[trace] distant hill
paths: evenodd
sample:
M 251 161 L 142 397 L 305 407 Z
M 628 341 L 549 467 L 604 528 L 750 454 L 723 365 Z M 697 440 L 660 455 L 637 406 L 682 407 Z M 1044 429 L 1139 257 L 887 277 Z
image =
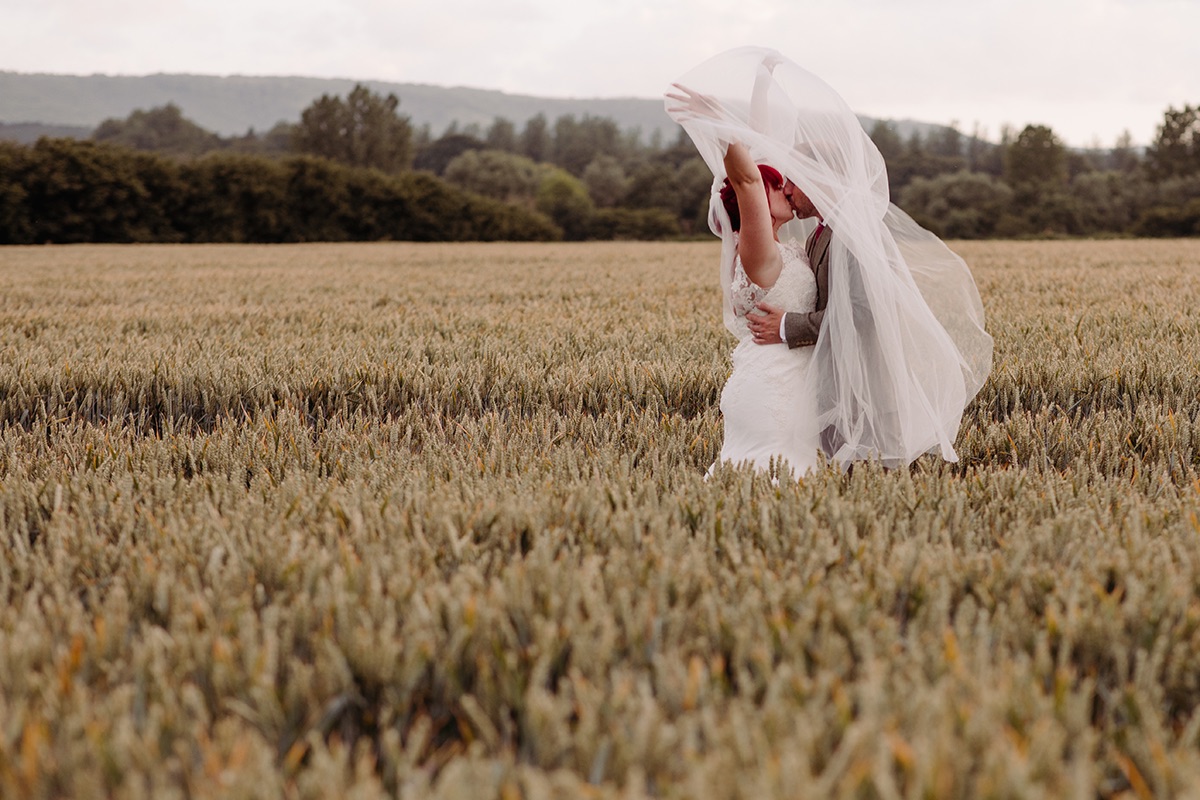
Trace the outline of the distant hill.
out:
M 124 118 L 137 109 L 147 110 L 173 102 L 199 126 L 225 136 L 242 135 L 252 128 L 262 134 L 280 121 L 297 122 L 303 109 L 322 94 L 345 95 L 359 82 L 378 93 L 398 95 L 401 113 L 408 115 L 417 127 L 428 124 L 436 137 L 451 124 L 489 126 L 496 117 L 505 117 L 520 129 L 526 120 L 542 112 L 550 121 L 569 114 L 612 118 L 623 130 L 640 130 L 646 142 L 656 129 L 668 141 L 677 135 L 678 127 L 666 116 L 661 99 L 633 98 L 564 99 L 510 94 L 493 90 L 347 79 L 236 76 L 224 77 L 178 74 L 134 76 L 32 74 L 0 71 L 0 138 L 30 141 L 44 129 L 48 135 L 84 136 L 106 118 Z M 894 124 L 901 136 L 907 138 L 916 129 L 924 135 L 943 126 L 904 120 Z M 860 117 L 869 131 L 875 120 Z
M 39 138 L 43 136 L 55 138 L 86 138 L 90 136 L 95 127 L 87 126 L 61 125 L 49 125 L 41 123 L 10 123 L 0 122 L 0 140 L 16 141 L 23 144 L 32 144 Z

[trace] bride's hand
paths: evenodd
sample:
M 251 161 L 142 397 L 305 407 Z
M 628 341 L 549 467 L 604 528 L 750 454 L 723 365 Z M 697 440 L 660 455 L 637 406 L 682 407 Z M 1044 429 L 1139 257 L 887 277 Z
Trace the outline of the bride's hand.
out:
M 682 94 L 669 92 L 665 95 L 668 99 L 676 101 L 679 105 L 672 106 L 667 109 L 669 113 L 684 117 L 718 119 L 721 115 L 721 105 L 716 99 L 696 92 L 678 83 L 673 83 L 672 86 L 679 90 Z

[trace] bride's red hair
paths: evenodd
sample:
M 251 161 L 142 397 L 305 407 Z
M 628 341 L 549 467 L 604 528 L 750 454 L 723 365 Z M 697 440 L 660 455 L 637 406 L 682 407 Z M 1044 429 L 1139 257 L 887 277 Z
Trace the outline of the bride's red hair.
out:
M 736 195 L 728 178 L 726 178 L 720 191 L 720 197 L 730 219 L 732 231 L 740 230 L 740 213 L 738 207 Z M 778 170 L 766 164 L 759 164 L 758 168 L 768 191 L 772 189 L 781 189 L 784 184 L 784 179 Z

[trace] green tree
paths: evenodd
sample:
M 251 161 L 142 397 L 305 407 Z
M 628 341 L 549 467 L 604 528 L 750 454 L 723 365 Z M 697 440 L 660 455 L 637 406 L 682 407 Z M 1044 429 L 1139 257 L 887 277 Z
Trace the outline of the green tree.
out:
M 547 120 L 544 114 L 540 113 L 527 120 L 519 140 L 520 153 L 537 162 L 544 162 L 549 160 L 553 144 Z
M 1170 106 L 1165 113 L 1163 123 L 1158 127 L 1156 139 L 1148 148 L 1146 154 L 1146 164 L 1152 178 L 1158 180 L 1200 173 L 1200 106 L 1184 105 L 1180 110 Z
M 33 242 L 33 226 L 28 214 L 24 182 L 29 160 L 27 148 L 7 142 L 0 141 L 0 244 L 24 244 Z
M 1002 178 L 1005 173 L 1005 165 L 1008 149 L 1015 137 L 1015 133 L 1011 125 L 1005 124 L 1000 127 L 999 143 L 995 144 L 982 139 L 983 135 L 981 130 L 977 135 L 982 142 L 973 155 L 969 156 L 971 170 L 988 174 L 997 178 Z
M 324 95 L 304 110 L 293 134 L 293 147 L 297 152 L 322 157 L 352 166 L 375 168 L 388 173 L 396 173 L 409 168 L 413 155 L 411 126 L 408 118 L 398 113 L 399 99 L 393 94 L 382 97 L 358 83 L 346 98 Z
M 328 241 L 394 239 L 429 241 L 478 240 L 543 240 L 561 238 L 563 231 L 542 213 L 463 191 L 428 173 L 407 172 L 392 176 L 375 169 L 350 167 L 310 156 L 275 159 L 250 154 L 216 153 L 181 163 L 172 158 L 84 141 L 43 139 L 31 148 L 0 143 L 0 243 L 149 242 L 201 241 L 232 242 Z
M 1100 151 L 1084 152 L 1067 149 L 1065 157 L 1068 184 L 1078 176 L 1103 168 L 1102 159 L 1097 159 L 1096 153 Z
M 1182 206 L 1194 199 L 1200 199 L 1200 173 L 1190 175 L 1170 178 L 1153 183 L 1152 191 L 1151 204 L 1173 206 Z
M 1072 168 L 1080 169 L 1079 161 L 1068 158 L 1067 149 L 1048 126 L 1031 124 L 1026 126 L 1007 146 L 1004 152 L 1004 178 L 1014 189 L 1013 210 L 997 223 L 997 232 L 1003 235 L 1035 234 L 1043 235 L 1080 234 L 1084 228 L 1079 203 L 1069 192 L 1068 179 Z
M 443 175 L 451 162 L 467 151 L 487 149 L 486 143 L 478 138 L 456 132 L 456 126 L 437 139 L 431 142 L 417 153 L 413 163 L 415 169 L 431 172 L 439 176 Z
M 214 154 L 184 165 L 182 175 L 188 187 L 188 201 L 176 213 L 176 223 L 189 242 L 282 242 L 294 240 L 300 236 L 288 213 L 286 198 L 288 175 L 286 167 L 278 161 L 244 154 Z
M 496 117 L 484 136 L 488 147 L 492 149 L 512 153 L 517 153 L 519 149 L 517 136 L 514 124 L 510 120 L 500 117 Z
M 623 201 L 629 184 L 629 180 L 619 160 L 611 155 L 603 154 L 596 157 L 583 171 L 582 179 L 590 197 L 597 206 L 603 208 L 613 208 Z
M 97 142 L 125 147 L 132 149 L 157 152 L 177 156 L 197 156 L 226 146 L 217 134 L 208 131 L 184 117 L 179 107 L 173 104 L 163 106 L 146 111 L 140 109 L 133 112 L 124 120 L 110 119 L 104 121 L 94 131 L 91 138 Z
M 1051 185 L 1065 185 L 1067 178 L 1067 160 L 1065 147 L 1048 126 L 1031 124 L 1026 126 L 1008 147 L 1005 156 L 1005 180 L 1015 188 Z
M 587 165 L 600 155 L 617 155 L 623 150 L 623 140 L 618 127 L 611 119 L 587 115 L 578 122 L 573 115 L 564 115 L 555 121 L 552 161 L 575 176 L 581 176 Z
M 543 214 L 462 191 L 428 173 L 416 172 L 400 177 L 402 192 L 398 200 L 402 205 L 397 217 L 403 221 L 403 228 L 395 237 L 419 241 L 476 241 L 509 240 L 520 241 L 553 240 L 562 238 L 562 229 Z
M 1001 148 L 986 139 L 986 131 L 977 121 L 973 126 L 971 135 L 967 138 L 965 150 L 966 168 L 973 172 L 983 172 L 998 178 L 1003 174 Z
M 1106 232 L 1128 232 L 1145 203 L 1146 187 L 1143 180 L 1129 173 L 1115 170 L 1099 170 L 1081 174 L 1072 180 L 1070 192 L 1077 204 L 1081 232 L 1087 234 Z
M 466 190 L 504 202 L 517 203 L 530 208 L 534 205 L 539 187 L 546 168 L 523 156 L 496 150 L 468 150 L 453 159 L 447 166 L 443 175 L 448 182 Z
M 594 206 L 582 182 L 561 168 L 552 168 L 546 172 L 539 187 L 536 200 L 537 210 L 546 215 L 563 230 L 564 237 L 570 240 L 580 240 L 587 237 L 592 216 L 594 212 Z
M 896 163 L 902 156 L 904 151 L 904 143 L 892 124 L 878 119 L 872 127 L 869 136 L 881 154 L 885 162 L 889 167 Z
M 920 223 L 950 238 L 981 238 L 992 234 L 998 220 L 1012 202 L 1013 190 L 1003 182 L 986 175 L 963 170 L 956 173 L 940 175 L 933 178 L 916 178 L 903 190 L 900 205 Z
M 1180 206 L 1156 206 L 1149 209 L 1140 216 L 1133 228 L 1134 233 L 1140 236 L 1169 237 L 1200 236 L 1200 197 Z
M 683 199 L 681 195 L 678 170 L 656 161 L 639 166 L 632 174 L 624 205 L 631 208 L 659 208 L 676 215 L 680 214 Z
M 963 155 L 963 137 L 957 126 L 957 122 L 953 122 L 948 126 L 943 126 L 938 129 L 930 136 L 928 144 L 931 151 L 936 155 L 960 159 Z
M 899 198 L 904 188 L 916 178 L 932 178 L 942 174 L 953 173 L 964 169 L 966 160 L 960 155 L 944 155 L 937 151 L 946 149 L 945 142 L 932 137 L 924 140 L 918 131 L 914 130 L 905 144 L 900 155 L 887 163 L 890 193 L 893 200 Z
M 33 241 L 62 243 L 171 241 L 177 237 L 163 208 L 163 197 L 152 191 L 141 173 L 152 168 L 157 172 L 153 179 L 169 185 L 177 197 L 182 189 L 177 180 L 171 180 L 176 170 L 175 164 L 155 156 L 91 142 L 60 139 L 42 139 L 32 148 L 24 175 L 25 206 L 33 228 Z
M 351 205 L 348 187 L 349 170 L 325 159 L 302 156 L 288 159 L 284 164 L 286 213 L 291 220 L 295 241 L 343 241 L 350 238 L 346 230 L 346 223 L 358 210 Z
M 678 169 L 676 178 L 679 191 L 679 217 L 685 232 L 693 234 L 707 231 L 708 206 L 712 187 L 713 177 L 704 161 L 697 156 L 693 156 Z

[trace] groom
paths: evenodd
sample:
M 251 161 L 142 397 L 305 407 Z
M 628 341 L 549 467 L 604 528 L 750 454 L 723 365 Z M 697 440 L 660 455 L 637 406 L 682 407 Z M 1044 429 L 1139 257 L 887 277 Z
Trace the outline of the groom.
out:
M 816 278 L 817 298 L 815 309 L 811 312 L 787 311 L 763 302 L 756 306 L 763 313 L 747 315 L 746 320 L 756 344 L 775 344 L 786 342 L 790 348 L 814 345 L 817 341 L 828 300 L 829 247 L 832 237 L 830 229 L 824 225 L 823 218 L 811 201 L 791 180 L 786 180 L 783 190 L 798 219 L 804 219 L 816 216 L 819 224 L 805 242 L 805 251 Z

